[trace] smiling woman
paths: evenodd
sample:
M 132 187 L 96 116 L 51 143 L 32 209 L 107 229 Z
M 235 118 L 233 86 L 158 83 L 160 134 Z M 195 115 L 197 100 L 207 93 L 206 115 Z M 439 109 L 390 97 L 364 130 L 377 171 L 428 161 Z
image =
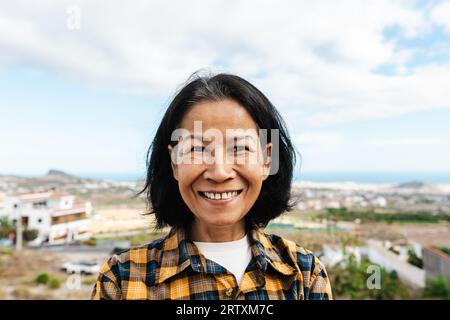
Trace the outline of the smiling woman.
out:
M 326 299 L 332 299 L 330 283 L 324 266 L 311 252 L 288 240 L 261 232 L 270 220 L 291 209 L 290 194 L 295 155 L 285 124 L 278 112 L 264 94 L 247 81 L 235 75 L 223 74 L 212 76 L 202 76 L 195 74 L 177 94 L 165 113 L 148 153 L 148 170 L 146 184 L 141 193 L 146 193 L 159 228 L 166 226 L 173 227 L 166 236 L 151 243 L 129 249 L 110 258 L 102 267 L 92 295 L 94 299 Z M 265 130 L 277 133 L 268 135 Z

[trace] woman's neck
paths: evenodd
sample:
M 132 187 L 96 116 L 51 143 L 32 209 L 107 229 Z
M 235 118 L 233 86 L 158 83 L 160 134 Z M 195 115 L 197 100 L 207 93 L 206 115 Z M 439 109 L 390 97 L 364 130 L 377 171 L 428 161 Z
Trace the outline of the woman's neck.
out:
M 233 225 L 219 226 L 205 224 L 196 220 L 193 223 L 191 229 L 192 240 L 198 242 L 228 242 L 242 239 L 246 235 L 245 224 L 244 220 Z

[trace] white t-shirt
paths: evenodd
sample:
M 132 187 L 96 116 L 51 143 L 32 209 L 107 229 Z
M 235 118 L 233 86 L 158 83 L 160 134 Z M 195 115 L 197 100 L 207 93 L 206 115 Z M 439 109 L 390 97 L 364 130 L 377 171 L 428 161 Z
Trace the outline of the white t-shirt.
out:
M 234 275 L 239 285 L 247 267 L 252 257 L 250 243 L 247 235 L 242 238 L 243 239 L 227 242 L 194 242 L 200 251 L 206 258 L 215 262 L 225 268 Z

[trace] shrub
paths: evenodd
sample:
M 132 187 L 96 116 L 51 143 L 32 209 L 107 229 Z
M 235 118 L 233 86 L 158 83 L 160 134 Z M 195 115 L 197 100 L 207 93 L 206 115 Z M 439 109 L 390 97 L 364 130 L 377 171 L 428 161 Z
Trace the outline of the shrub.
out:
M 61 286 L 61 282 L 59 278 L 51 278 L 49 282 L 48 281 L 48 286 L 52 289 L 56 289 L 60 287 Z
M 34 229 L 27 229 L 23 231 L 23 240 L 27 242 L 34 240 L 38 237 L 38 230 Z
M 435 247 L 444 253 L 448 255 L 450 255 L 450 248 L 442 246 L 437 246 Z
M 14 252 L 12 248 L 10 247 L 0 247 L 0 255 L 5 255 L 9 256 L 13 255 L 13 251 Z
M 392 246 L 389 248 L 389 251 L 393 252 L 394 254 L 398 255 L 401 253 Z
M 93 238 L 88 239 L 85 241 L 84 242 L 85 245 L 94 246 L 98 245 L 97 244 L 97 239 L 95 237 L 91 237 Z
M 446 279 L 442 277 L 438 277 L 438 278 L 432 280 L 428 280 L 424 291 L 424 297 L 427 298 L 432 298 L 445 299 L 450 300 L 450 279 Z
M 333 267 L 328 268 L 328 272 L 330 277 L 332 290 L 336 298 L 366 299 L 385 300 L 411 298 L 412 294 L 400 280 L 396 272 L 390 272 L 383 268 L 380 268 L 381 289 L 369 289 L 367 285 L 367 280 L 369 276 L 367 272 L 369 266 L 372 265 L 371 262 L 365 259 L 359 264 L 351 254 L 350 257 L 345 259 L 343 264 L 338 264 Z
M 87 276 L 89 277 L 85 277 L 82 281 L 83 284 L 88 285 L 92 285 L 96 283 L 97 277 L 98 276 Z
M 15 228 L 12 222 L 6 218 L 0 218 L 0 239 L 3 238 L 7 238 L 9 234 L 13 233 L 15 232 Z
M 415 250 L 409 249 L 408 252 L 408 263 L 417 267 L 423 269 L 423 260 L 419 257 L 418 257 L 414 251 Z
M 47 284 L 49 280 L 49 275 L 46 273 L 42 273 L 40 274 L 36 277 L 35 282 L 39 284 Z

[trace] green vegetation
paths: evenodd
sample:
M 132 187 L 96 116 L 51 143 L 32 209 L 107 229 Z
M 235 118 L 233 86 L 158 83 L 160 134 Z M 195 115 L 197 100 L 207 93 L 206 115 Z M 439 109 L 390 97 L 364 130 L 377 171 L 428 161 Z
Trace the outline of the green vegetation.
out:
M 359 237 L 357 235 L 349 234 L 345 234 L 341 236 L 340 235 L 339 240 L 344 249 L 348 246 L 359 246 L 363 245 L 364 241 Z
M 450 255 L 450 248 L 442 246 L 436 246 L 436 248 L 448 255 Z
M 48 283 L 49 288 L 54 289 L 56 289 L 60 287 L 61 285 L 61 280 L 58 278 L 51 278 Z
M 8 238 L 9 235 L 15 233 L 15 229 L 13 223 L 9 220 L 6 218 L 0 218 L 0 239 L 4 238 Z
M 326 213 L 318 215 L 320 219 L 324 218 L 339 221 L 353 221 L 358 219 L 362 222 L 377 222 L 396 223 L 427 223 L 450 222 L 450 215 L 442 214 L 435 214 L 428 212 L 418 212 L 396 213 L 380 213 L 372 210 L 366 211 L 351 211 L 346 208 L 328 208 Z
M 13 255 L 13 249 L 10 247 L 0 247 L 0 256 L 2 255 L 9 256 Z
M 15 240 L 16 231 L 16 228 L 12 221 L 11 221 L 6 218 L 0 218 L 0 239 L 4 238 L 8 238 L 13 235 Z M 23 236 L 23 240 L 27 242 L 36 239 L 38 235 L 38 231 L 34 229 L 25 229 L 22 234 Z
M 96 275 L 91 275 L 93 276 L 87 276 L 82 279 L 82 283 L 86 285 L 94 285 L 96 283 L 97 277 Z
M 41 284 L 48 285 L 49 288 L 54 289 L 59 288 L 61 285 L 61 281 L 59 278 L 53 277 L 51 279 L 48 273 L 42 273 L 38 275 L 35 280 L 36 283 Z
M 92 246 L 96 246 L 97 244 L 97 239 L 94 237 L 92 237 L 90 238 L 85 241 L 84 242 L 85 245 Z
M 392 246 L 387 249 L 397 255 L 398 255 L 401 253 Z
M 42 273 L 40 274 L 36 277 L 35 282 L 39 284 L 47 284 L 49 282 L 49 278 L 50 278 L 48 274 L 46 273 Z
M 450 279 L 446 279 L 441 277 L 439 277 L 433 280 L 428 280 L 423 294 L 424 298 L 443 299 L 450 300 Z
M 390 272 L 380 267 L 380 289 L 369 289 L 366 282 L 373 273 L 370 273 L 368 268 L 373 264 L 367 259 L 358 264 L 354 256 L 350 256 L 333 267 L 326 268 L 330 277 L 331 285 L 335 299 L 373 299 L 382 300 L 405 299 L 441 299 L 450 300 L 450 279 L 439 277 L 432 280 L 428 280 L 424 289 L 415 292 L 409 289 L 406 285 L 402 283 L 395 271 Z M 410 257 L 417 257 L 410 249 Z
M 355 299 L 372 299 L 381 300 L 400 299 L 411 298 L 413 294 L 407 288 L 399 279 L 395 272 L 390 272 L 380 267 L 380 289 L 369 289 L 367 285 L 367 281 L 371 274 L 368 271 L 371 264 L 369 260 L 363 260 L 359 265 L 352 255 L 344 262 L 344 266 L 340 264 L 328 269 L 330 277 L 334 298 L 339 299 L 344 299 L 348 298 Z
M 31 241 L 37 238 L 38 236 L 38 230 L 32 229 L 27 229 L 23 231 L 23 240 L 27 242 Z
M 408 263 L 417 267 L 423 269 L 423 260 L 419 257 L 418 257 L 413 249 L 409 249 L 408 252 Z

